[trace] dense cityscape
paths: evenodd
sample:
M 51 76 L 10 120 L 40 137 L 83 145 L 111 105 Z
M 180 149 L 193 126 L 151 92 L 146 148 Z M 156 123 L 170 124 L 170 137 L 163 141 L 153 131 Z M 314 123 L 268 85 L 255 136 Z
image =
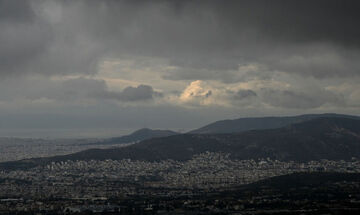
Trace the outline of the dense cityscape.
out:
M 3 210 L 7 211 L 9 204 L 13 204 L 12 210 L 19 211 L 53 210 L 55 206 L 50 200 L 55 199 L 62 200 L 57 203 L 57 210 L 65 210 L 65 206 L 82 204 L 89 205 L 101 203 L 100 205 L 109 205 L 112 199 L 128 199 L 134 196 L 150 197 L 148 196 L 163 197 L 194 196 L 215 191 L 226 190 L 239 185 L 248 184 L 271 177 L 304 172 L 327 172 L 360 173 L 360 160 L 354 158 L 350 161 L 335 161 L 325 160 L 302 163 L 296 162 L 284 162 L 270 159 L 252 160 L 233 160 L 229 158 L 229 154 L 208 152 L 194 156 L 191 160 L 184 162 L 169 160 L 157 162 L 133 161 L 129 159 L 96 161 L 97 160 L 83 161 L 73 161 L 55 162 L 27 170 L 0 171 L 0 204 Z

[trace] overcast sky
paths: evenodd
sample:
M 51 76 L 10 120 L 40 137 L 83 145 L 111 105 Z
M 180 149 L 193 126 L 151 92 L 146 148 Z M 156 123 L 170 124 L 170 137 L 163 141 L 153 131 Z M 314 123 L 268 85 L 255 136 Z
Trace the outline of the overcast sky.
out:
M 305 1 L 301 0 L 197 1 L 184 0 L 178 1 L 149 1 L 89 0 L 85 1 L 17 0 L 0 0 L 0 136 L 78 137 L 113 136 L 141 127 L 182 129 L 186 130 L 204 125 L 215 120 L 253 116 L 284 115 L 331 112 L 360 115 L 360 29 L 358 25 L 360 18 L 360 1 L 327 0 Z

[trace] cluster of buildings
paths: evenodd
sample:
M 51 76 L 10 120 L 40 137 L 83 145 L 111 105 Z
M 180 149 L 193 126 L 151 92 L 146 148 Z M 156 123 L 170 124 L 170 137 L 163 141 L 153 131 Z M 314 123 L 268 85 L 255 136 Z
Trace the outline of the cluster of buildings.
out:
M 235 160 L 230 158 L 230 154 L 207 152 L 195 156 L 190 160 L 183 162 L 171 160 L 156 162 L 137 161 L 128 159 L 118 160 L 63 161 L 49 163 L 45 165 L 26 170 L 0 171 L 0 211 L 10 205 L 18 211 L 35 210 L 53 210 L 56 205 L 62 210 L 64 206 L 91 205 L 99 201 L 107 205 L 114 202 L 107 202 L 111 199 L 126 199 L 133 196 L 154 196 L 168 198 L 199 195 L 257 181 L 266 178 L 298 172 L 335 172 L 360 173 L 360 160 L 354 158 L 350 161 L 335 161 L 325 160 L 302 163 L 281 161 L 268 159 L 254 160 Z M 93 208 L 103 208 L 99 205 Z M 143 210 L 147 207 L 144 203 Z M 111 209 L 116 210 L 115 206 Z
M 0 171 L 0 180 L 4 181 L 0 184 L 0 190 L 11 181 L 21 181 L 25 183 L 30 183 L 31 186 L 38 184 L 44 185 L 49 184 L 51 188 L 56 190 L 56 186 L 74 186 L 78 184 L 85 185 L 93 183 L 95 188 L 97 184 L 116 183 L 130 183 L 145 187 L 180 188 L 193 188 L 202 189 L 228 187 L 233 185 L 246 184 L 270 177 L 288 174 L 296 172 L 326 171 L 333 172 L 360 172 L 360 161 L 356 159 L 349 161 L 335 161 L 325 160 L 300 163 L 291 161 L 289 162 L 267 159 L 255 160 L 234 160 L 229 157 L 229 154 L 208 152 L 194 156 L 191 160 L 183 162 L 171 160 L 167 160 L 156 162 L 137 161 L 128 159 L 118 160 L 63 161 L 59 162 L 54 162 L 41 166 L 27 170 Z

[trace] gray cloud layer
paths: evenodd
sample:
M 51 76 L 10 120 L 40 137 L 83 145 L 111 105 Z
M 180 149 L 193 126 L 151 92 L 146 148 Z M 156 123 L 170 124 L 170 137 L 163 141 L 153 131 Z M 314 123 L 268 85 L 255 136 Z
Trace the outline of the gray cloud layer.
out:
M 173 78 L 186 79 L 193 79 L 205 77 L 209 79 L 220 79 L 227 76 L 226 70 L 237 70 L 239 64 L 251 61 L 263 63 L 274 69 L 321 77 L 345 75 L 358 75 L 358 64 L 353 60 L 359 58 L 359 41 L 360 31 L 355 20 L 360 18 L 358 12 L 360 5 L 358 1 L 341 1 L 333 0 L 308 2 L 295 0 L 255 1 L 246 0 L 236 1 L 160 1 L 153 2 L 143 1 L 55 1 L 21 1 L 1 0 L 2 11 L 0 19 L 1 31 L 0 36 L 2 67 L 1 71 L 5 73 L 29 71 L 47 73 L 95 73 L 97 63 L 101 58 L 126 54 L 164 57 L 169 59 L 173 65 L 181 67 L 179 74 L 168 76 Z M 335 59 L 336 67 L 329 66 Z
M 359 106 L 360 92 L 356 86 L 360 78 L 360 30 L 358 26 L 360 2 L 356 0 L 321 0 L 313 1 L 291 0 L 233 0 L 185 1 L 81 0 L 77 1 L 25 0 L 0 0 L 0 115 L 16 110 L 22 112 L 29 106 L 49 110 L 63 104 L 76 106 L 87 105 L 95 109 L 108 110 L 102 105 L 110 105 L 114 113 L 121 115 L 129 111 L 119 104 L 145 105 L 149 103 L 170 108 L 182 108 L 179 96 L 192 81 L 200 80 L 217 83 L 204 84 L 204 89 L 195 89 L 201 102 L 191 100 L 194 104 L 233 103 L 228 112 L 242 115 L 267 113 L 271 114 L 313 111 L 336 111 L 354 113 Z M 119 64 L 117 68 L 108 69 L 113 76 L 103 78 L 102 67 L 105 61 L 113 61 Z M 118 62 L 122 60 L 133 62 L 132 68 Z M 222 118 L 231 115 L 224 111 L 216 116 Z M 153 108 L 153 115 L 157 115 L 159 109 Z M 217 111 L 202 112 L 216 115 Z M 75 110 L 68 107 L 68 115 Z M 210 92 L 205 98 L 201 92 Z M 185 108 L 183 115 L 189 114 Z M 173 91 L 181 92 L 174 96 Z
M 112 92 L 104 90 L 103 91 L 99 91 L 93 95 L 97 97 L 97 98 L 108 99 L 115 99 L 121 101 L 132 101 L 130 102 L 139 101 L 146 101 L 151 100 L 155 97 L 161 97 L 162 95 L 161 93 L 154 91 L 152 87 L 147 85 L 140 85 L 136 87 L 127 87 L 121 92 Z

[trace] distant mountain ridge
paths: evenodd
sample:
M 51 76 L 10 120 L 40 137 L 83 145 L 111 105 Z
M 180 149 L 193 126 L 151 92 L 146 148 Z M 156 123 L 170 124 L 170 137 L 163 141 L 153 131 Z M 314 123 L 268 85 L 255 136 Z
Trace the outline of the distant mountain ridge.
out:
M 214 122 L 200 128 L 193 130 L 187 133 L 196 134 L 208 134 L 231 133 L 240 132 L 244 131 L 255 130 L 270 129 L 279 128 L 295 123 L 303 122 L 309 120 L 322 117 L 335 117 L 356 119 L 360 119 L 360 117 L 356 116 L 338 114 L 330 113 L 326 113 L 324 114 L 310 114 L 294 116 L 274 117 L 262 117 L 242 118 L 231 120 L 223 120 Z
M 119 137 L 114 137 L 95 144 L 116 144 L 133 143 L 141 141 L 148 139 L 159 137 L 165 137 L 179 134 L 179 133 L 169 130 L 155 130 L 147 128 L 144 128 L 137 130 L 132 133 L 131 134 Z
M 181 161 L 189 160 L 193 156 L 207 151 L 229 153 L 231 158 L 236 159 L 253 159 L 268 158 L 286 161 L 292 160 L 302 162 L 325 159 L 332 160 L 348 160 L 354 157 L 360 158 L 360 120 L 346 117 L 321 117 L 307 121 L 293 124 L 280 128 L 261 130 L 254 130 L 229 134 L 182 134 L 165 137 L 155 138 L 145 140 L 127 147 L 107 149 L 92 149 L 68 155 L 45 158 L 30 159 L 14 162 L 0 163 L 0 169 L 22 168 L 26 168 L 54 161 L 79 160 L 102 160 L 111 159 L 116 160 L 127 159 L 151 161 L 157 161 L 169 159 Z

